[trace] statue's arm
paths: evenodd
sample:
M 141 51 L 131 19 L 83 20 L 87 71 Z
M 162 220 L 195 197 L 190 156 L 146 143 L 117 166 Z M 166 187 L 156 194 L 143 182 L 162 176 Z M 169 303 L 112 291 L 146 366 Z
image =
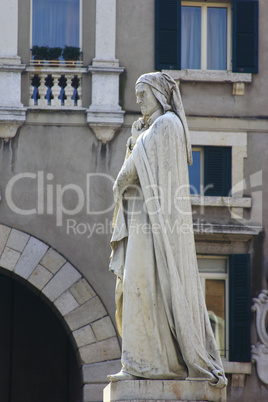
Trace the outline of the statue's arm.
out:
M 132 154 L 130 154 L 128 158 L 125 160 L 123 165 L 116 179 L 113 187 L 114 197 L 115 202 L 119 201 L 122 195 L 129 185 L 134 184 L 138 181 L 138 176 L 136 168 L 134 163 Z
M 129 185 L 134 184 L 138 181 L 138 176 L 136 168 L 133 159 L 132 155 L 132 151 L 135 145 L 138 138 L 146 129 L 144 119 L 140 118 L 132 124 L 131 132 L 132 136 L 130 136 L 127 142 L 125 159 L 122 167 L 118 175 L 113 187 L 114 197 L 115 202 L 118 202 L 122 195 Z

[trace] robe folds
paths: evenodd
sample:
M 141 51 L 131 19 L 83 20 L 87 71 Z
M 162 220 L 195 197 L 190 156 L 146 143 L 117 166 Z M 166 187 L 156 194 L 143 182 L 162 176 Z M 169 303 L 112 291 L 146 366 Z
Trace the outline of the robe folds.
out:
M 198 272 L 193 231 L 188 172 L 184 129 L 178 116 L 169 111 L 156 119 L 150 127 L 140 135 L 132 152 L 125 161 L 115 183 L 125 192 L 116 214 L 114 230 L 111 241 L 112 252 L 110 262 L 110 269 L 117 275 L 116 296 L 116 319 L 119 332 L 122 337 L 122 369 L 135 376 L 151 379 L 175 379 L 200 378 L 209 380 L 212 386 L 221 387 L 226 386 L 226 380 L 207 312 Z

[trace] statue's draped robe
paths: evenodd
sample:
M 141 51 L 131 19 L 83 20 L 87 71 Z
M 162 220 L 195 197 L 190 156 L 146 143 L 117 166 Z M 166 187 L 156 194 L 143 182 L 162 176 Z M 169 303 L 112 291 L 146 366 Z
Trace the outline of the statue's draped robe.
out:
M 173 112 L 168 112 L 156 119 L 152 125 L 140 136 L 132 153 L 125 161 L 117 179 L 117 186 L 127 189 L 115 217 L 115 226 L 111 242 L 112 250 L 110 268 L 117 276 L 116 299 L 118 329 L 122 334 L 122 369 L 135 376 L 154 379 L 166 379 L 205 378 L 213 383 L 217 382 L 212 370 L 222 370 L 221 362 L 209 320 L 199 278 L 192 225 L 192 220 L 184 130 L 180 120 Z

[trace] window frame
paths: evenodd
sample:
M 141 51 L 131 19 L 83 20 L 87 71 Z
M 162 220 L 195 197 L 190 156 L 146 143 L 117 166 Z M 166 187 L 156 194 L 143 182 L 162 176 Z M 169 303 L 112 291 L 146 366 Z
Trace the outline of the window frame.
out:
M 221 356 L 222 360 L 229 361 L 229 323 L 230 319 L 229 306 L 229 257 L 224 255 L 220 256 L 214 255 L 197 255 L 197 259 L 207 259 L 226 260 L 226 273 L 214 272 L 199 272 L 200 279 L 203 292 L 205 298 L 205 283 L 206 279 L 220 280 L 224 280 L 225 284 L 225 356 Z
M 200 152 L 200 184 L 199 193 L 191 193 L 191 197 L 192 196 L 200 195 L 200 196 L 204 195 L 204 168 L 205 164 L 204 157 L 204 147 L 198 146 L 193 146 L 192 148 L 192 152 Z M 190 190 L 191 188 L 191 183 L 189 183 L 190 185 Z
M 227 71 L 232 71 L 232 5 L 229 3 L 220 3 L 189 1 L 181 1 L 181 7 L 185 6 L 190 7 L 201 7 L 201 69 L 194 69 L 194 71 Z M 215 69 L 211 70 L 207 69 L 207 7 L 222 8 L 227 8 L 227 41 L 226 45 L 227 47 L 226 69 L 222 70 L 217 70 Z M 190 71 L 192 69 L 186 69 Z
M 191 193 L 191 189 L 196 187 L 191 184 L 189 175 L 190 192 L 192 196 L 201 196 L 224 197 L 230 197 L 232 193 L 232 146 L 211 146 L 205 145 L 200 147 L 194 146 L 192 147 L 192 151 L 196 151 L 200 152 L 200 184 L 199 193 Z M 215 175 L 211 169 L 211 164 L 215 167 L 215 156 L 213 162 L 213 153 L 222 153 L 222 158 L 217 159 L 216 167 L 218 167 L 218 175 Z M 189 171 L 191 168 L 189 165 Z M 220 187 L 217 190 L 217 186 Z M 214 181 L 209 180 L 214 179 Z M 213 186 L 210 185 L 214 183 Z
M 83 50 L 83 4 L 84 0 L 79 0 L 79 46 L 81 53 Z M 33 44 L 32 40 L 33 30 L 33 1 L 35 0 L 31 0 L 30 3 L 30 49 L 32 49 Z
M 231 26 L 232 34 L 231 42 L 232 52 L 232 70 L 181 70 L 181 0 L 155 0 L 155 69 L 169 74 L 176 80 L 188 82 L 206 82 L 233 83 L 232 95 L 244 95 L 245 87 L 245 83 L 252 83 L 252 75 L 258 73 L 258 65 L 259 51 L 258 47 L 259 11 L 259 0 L 228 0 L 224 1 L 231 4 L 232 12 L 232 22 Z M 248 12 L 249 4 L 251 9 L 247 16 L 250 25 L 254 24 L 254 32 L 247 30 L 242 33 L 242 46 L 246 45 L 243 41 L 246 34 L 252 39 L 251 53 L 246 61 L 236 59 L 240 57 L 237 53 L 237 45 L 238 37 L 241 33 L 237 25 L 237 21 L 242 18 Z

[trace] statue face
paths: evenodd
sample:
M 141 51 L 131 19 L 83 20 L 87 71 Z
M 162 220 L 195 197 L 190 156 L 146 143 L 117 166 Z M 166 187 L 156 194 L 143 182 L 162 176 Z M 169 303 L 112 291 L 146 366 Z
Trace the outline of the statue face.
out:
M 145 116 L 150 116 L 160 107 L 159 103 L 155 97 L 149 85 L 144 83 L 140 83 L 136 85 L 136 94 L 137 102 L 140 106 L 141 110 L 141 113 Z

